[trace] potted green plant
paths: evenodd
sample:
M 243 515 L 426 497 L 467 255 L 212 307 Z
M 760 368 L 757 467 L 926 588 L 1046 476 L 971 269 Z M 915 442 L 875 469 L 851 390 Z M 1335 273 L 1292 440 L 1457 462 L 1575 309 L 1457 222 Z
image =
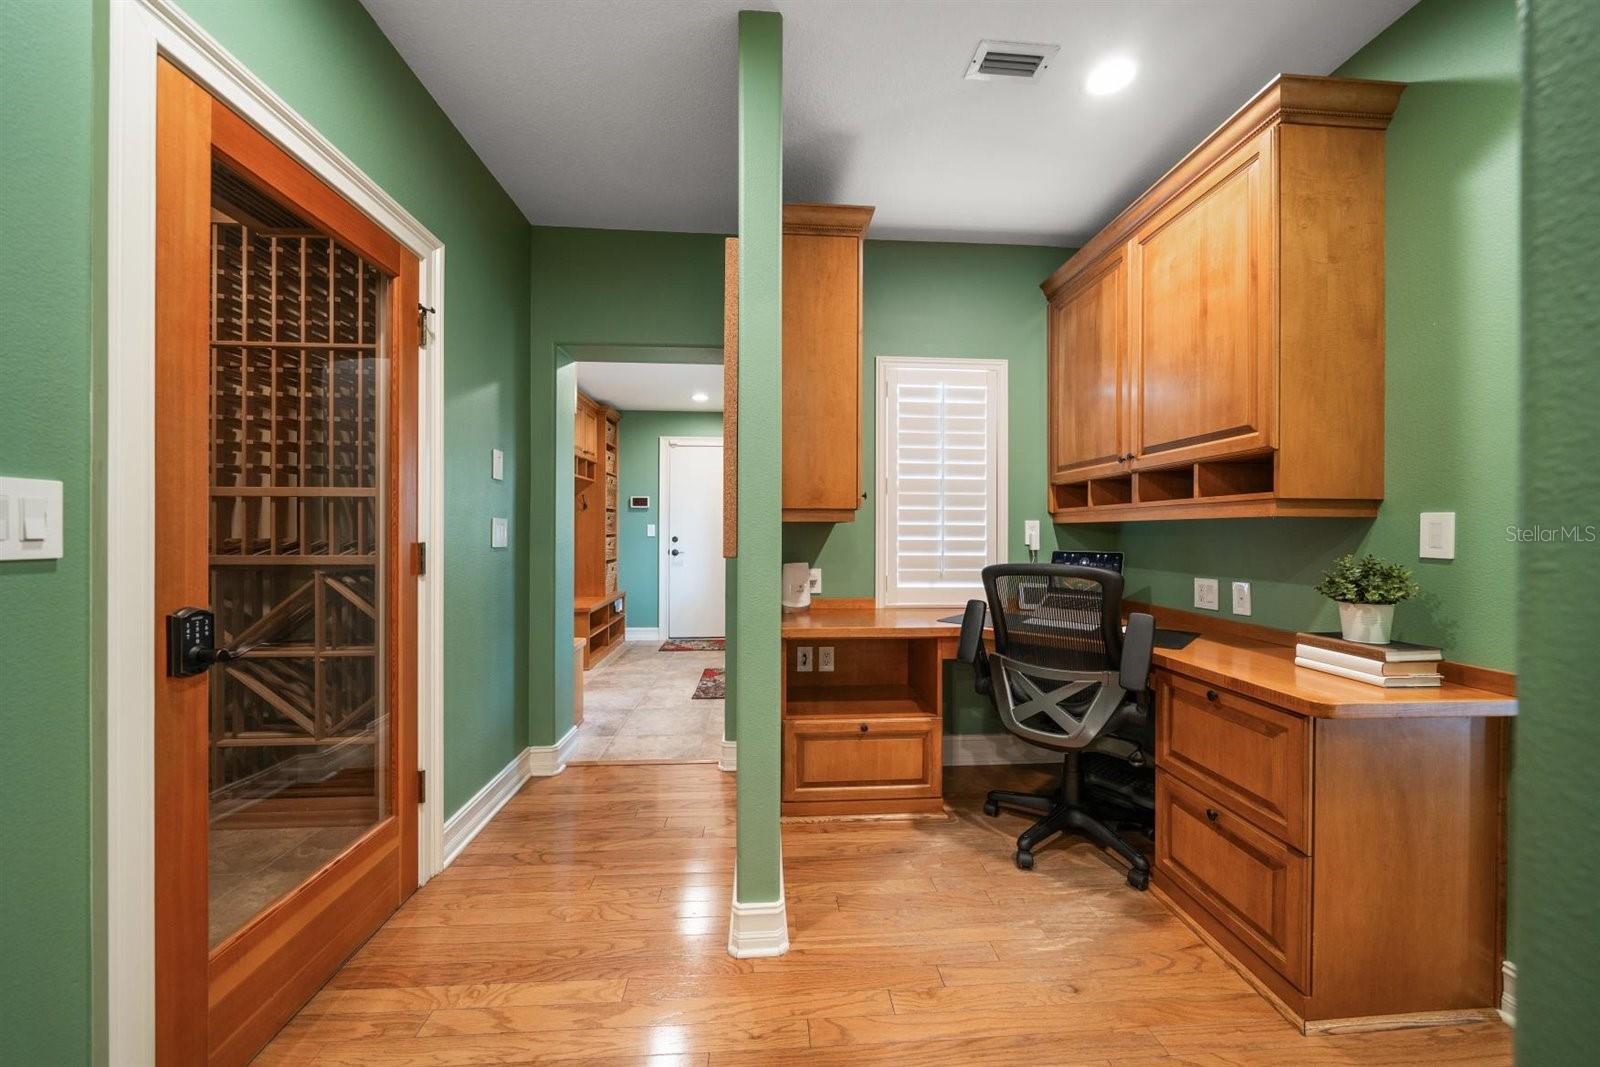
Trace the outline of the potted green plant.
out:
M 1335 560 L 1324 573 L 1314 590 L 1339 604 L 1342 635 L 1347 640 L 1377 645 L 1388 644 L 1391 639 L 1394 606 L 1421 593 L 1409 569 L 1397 563 L 1388 562 L 1370 553 L 1361 557 L 1350 554 Z

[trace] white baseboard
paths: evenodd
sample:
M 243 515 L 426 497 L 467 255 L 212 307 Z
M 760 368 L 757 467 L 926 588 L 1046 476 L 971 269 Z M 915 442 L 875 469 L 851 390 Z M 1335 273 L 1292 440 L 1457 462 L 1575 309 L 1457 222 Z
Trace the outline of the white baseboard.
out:
M 625 641 L 659 641 L 663 640 L 661 628 L 657 627 L 626 627 L 625 632 Z
M 528 746 L 488 782 L 473 797 L 445 822 L 443 830 L 443 855 L 440 869 L 447 867 L 531 777 L 553 776 L 563 770 L 577 739 L 577 729 L 572 727 L 556 746 Z
M 742 903 L 738 900 L 736 876 L 731 910 L 728 943 L 729 954 L 736 958 L 778 957 L 788 951 L 789 944 L 785 901 L 782 896 L 775 902 Z
M 1511 1026 L 1515 1026 L 1516 1014 L 1516 1005 L 1515 988 L 1517 972 L 1516 965 L 1510 961 L 1504 961 L 1502 965 L 1503 988 L 1499 1012 L 1506 1023 Z
M 517 792 L 528 779 L 526 751 L 520 753 L 461 808 L 446 820 L 443 830 L 443 852 L 441 868 L 448 867 L 461 852 Z
M 734 772 L 737 768 L 737 759 L 736 754 L 737 746 L 735 741 L 721 740 L 718 765 L 720 770 L 727 772 Z
M 1028 743 L 1008 733 L 1002 734 L 960 735 L 945 734 L 943 740 L 943 766 L 975 766 L 1058 763 L 1061 755 Z
M 552 776 L 562 772 L 577 740 L 577 726 L 572 726 L 556 745 L 542 746 L 529 746 L 524 752 L 529 776 L 538 777 Z

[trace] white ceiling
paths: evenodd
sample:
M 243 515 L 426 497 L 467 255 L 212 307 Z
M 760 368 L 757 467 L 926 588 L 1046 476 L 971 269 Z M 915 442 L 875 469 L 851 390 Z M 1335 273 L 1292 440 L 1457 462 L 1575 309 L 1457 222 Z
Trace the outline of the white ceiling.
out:
M 721 364 L 684 364 L 597 362 L 581 362 L 575 364 L 578 387 L 586 394 L 621 411 L 721 411 L 723 406 L 723 368 Z M 696 403 L 690 399 L 695 392 L 705 392 L 710 399 L 704 403 Z
M 765 7 L 783 12 L 785 35 L 785 199 L 876 205 L 870 237 L 1079 244 L 1278 72 L 1328 74 L 1417 0 L 742 0 L 362 0 L 376 21 L 525 213 L 535 224 L 724 233 L 736 229 L 736 11 Z M 1060 44 L 1053 66 L 1036 82 L 963 80 L 962 75 L 979 39 Z M 1081 89 L 1088 66 L 1113 52 L 1132 56 L 1140 70 L 1132 86 L 1113 97 L 1090 97 Z

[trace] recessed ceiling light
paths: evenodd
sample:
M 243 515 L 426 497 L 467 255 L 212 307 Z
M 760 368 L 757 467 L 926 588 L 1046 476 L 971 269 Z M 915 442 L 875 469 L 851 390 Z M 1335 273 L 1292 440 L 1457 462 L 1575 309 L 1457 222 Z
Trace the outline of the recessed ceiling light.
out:
M 691 400 L 696 403 L 704 403 L 708 402 L 709 398 L 708 394 L 704 392 L 696 392 L 691 395 Z
M 1113 94 L 1127 87 L 1135 78 L 1138 69 L 1131 59 L 1124 56 L 1114 56 L 1103 60 L 1090 69 L 1085 81 L 1085 89 L 1089 94 L 1098 96 Z

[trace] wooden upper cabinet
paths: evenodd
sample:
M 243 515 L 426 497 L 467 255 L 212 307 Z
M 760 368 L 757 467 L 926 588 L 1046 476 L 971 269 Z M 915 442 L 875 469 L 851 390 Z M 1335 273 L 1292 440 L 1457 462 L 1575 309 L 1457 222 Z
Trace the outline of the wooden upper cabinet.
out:
M 1050 508 L 1057 523 L 1258 516 L 1372 516 L 1383 497 L 1384 341 L 1383 134 L 1405 87 L 1397 83 L 1283 75 L 1268 86 L 1085 245 L 1041 286 L 1049 303 L 1050 417 Z
M 593 461 L 598 458 L 601 447 L 601 424 L 602 418 L 599 408 L 587 397 L 579 393 L 574 433 L 574 444 L 576 455 Z
M 1050 473 L 1053 481 L 1121 470 L 1128 447 L 1127 417 L 1126 260 L 1119 249 L 1074 286 L 1060 294 L 1050 305 L 1049 404 Z
M 863 237 L 874 209 L 869 207 L 793 204 L 784 208 L 782 405 L 783 409 L 782 506 L 784 521 L 837 522 L 853 520 L 861 502 L 861 359 Z
M 1273 252 L 1269 162 L 1271 132 L 1262 133 L 1151 218 L 1128 245 L 1133 277 L 1132 317 L 1136 336 L 1132 388 L 1135 434 L 1134 467 L 1269 448 L 1274 411 L 1270 281 Z

